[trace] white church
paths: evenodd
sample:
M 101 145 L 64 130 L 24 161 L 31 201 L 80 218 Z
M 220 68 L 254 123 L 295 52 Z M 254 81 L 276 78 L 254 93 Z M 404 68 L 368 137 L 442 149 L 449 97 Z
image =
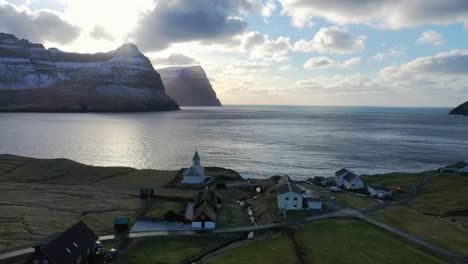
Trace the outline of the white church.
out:
M 197 151 L 196 151 L 192 159 L 193 165 L 189 168 L 183 173 L 183 181 L 181 181 L 185 184 L 200 184 L 204 182 L 205 180 L 205 169 L 200 163 L 200 157 Z

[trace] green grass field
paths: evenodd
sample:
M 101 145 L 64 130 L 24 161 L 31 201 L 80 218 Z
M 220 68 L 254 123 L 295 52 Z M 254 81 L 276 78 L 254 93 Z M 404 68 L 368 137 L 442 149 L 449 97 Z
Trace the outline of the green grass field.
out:
M 468 211 L 468 176 L 452 175 L 447 176 L 439 176 L 431 179 L 418 194 L 415 199 L 411 201 L 408 205 L 426 213 L 437 214 L 443 215 L 443 214 L 455 211 Z
M 164 220 L 164 216 L 169 210 L 173 210 L 176 213 L 180 212 L 180 211 L 185 209 L 188 199 L 187 201 L 179 200 L 173 200 L 165 199 L 161 197 L 156 197 L 152 199 L 151 200 L 149 210 L 147 211 L 146 216 L 154 218 L 156 220 Z
M 239 205 L 231 203 L 224 203 L 221 208 L 217 210 L 217 228 L 226 228 L 250 225 L 250 220 L 246 210 L 242 209 Z
M 390 189 L 393 189 L 397 187 L 401 187 L 405 191 L 409 191 L 415 184 L 420 177 L 426 174 L 435 173 L 435 171 L 427 171 L 429 172 L 411 173 L 405 173 L 399 172 L 391 173 L 376 175 L 365 175 L 361 176 L 362 180 L 368 184 L 380 184 L 384 185 Z
M 336 199 L 339 202 L 353 208 L 364 208 L 378 204 L 378 202 L 368 196 L 364 196 L 351 193 L 343 192 L 339 193 L 334 193 L 332 194 Z
M 210 250 L 226 243 L 233 239 L 232 237 L 209 236 L 195 237 L 189 236 L 185 237 L 181 236 L 174 236 L 172 237 L 159 237 L 143 238 L 132 241 L 128 248 L 123 251 L 119 257 L 114 263 L 131 264 L 154 263 L 185 263 L 193 257 L 201 255 L 209 251 Z
M 296 263 L 295 251 L 293 243 L 285 236 L 278 236 L 266 239 L 258 242 L 246 244 L 242 246 L 218 255 L 212 256 L 199 262 L 205 264 L 226 264 L 249 263 L 266 263 L 270 264 L 279 263 L 285 264 L 292 263 Z
M 468 256 L 468 230 L 463 227 L 460 222 L 453 222 L 448 219 L 429 215 L 425 215 L 411 208 L 403 206 L 396 206 L 381 210 L 371 213 L 370 215 L 378 220 L 398 228 L 409 233 L 423 238 L 445 247 L 449 248 L 464 254 Z
M 242 246 L 223 252 L 205 259 L 202 263 L 207 264 L 256 263 L 280 264 L 293 263 L 322 263 L 345 264 L 351 263 L 368 264 L 380 263 L 378 264 L 409 263 L 416 264 L 445 263 L 441 260 L 395 236 L 366 223 L 356 220 L 335 219 L 333 220 L 323 220 L 310 223 L 292 230 L 292 235 L 284 235 L 278 236 Z

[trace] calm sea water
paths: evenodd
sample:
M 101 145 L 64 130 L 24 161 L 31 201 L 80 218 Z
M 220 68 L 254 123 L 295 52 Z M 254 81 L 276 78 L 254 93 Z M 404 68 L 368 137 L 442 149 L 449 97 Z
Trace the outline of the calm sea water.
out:
M 177 169 L 190 165 L 193 152 L 198 148 L 204 165 L 228 167 L 254 177 L 266 177 L 280 173 L 285 173 L 295 177 L 332 176 L 334 171 L 343 167 L 351 168 L 356 172 L 370 174 L 397 171 L 421 171 L 468 159 L 468 117 L 446 115 L 449 109 L 441 108 L 403 108 L 260 106 L 227 106 L 219 108 L 186 108 L 182 111 L 154 113 L 110 114 L 65 114 L 9 113 L 0 114 L 0 152 L 42 158 L 53 158 L 64 157 L 88 164 L 107 166 L 112 165 L 159 169 Z

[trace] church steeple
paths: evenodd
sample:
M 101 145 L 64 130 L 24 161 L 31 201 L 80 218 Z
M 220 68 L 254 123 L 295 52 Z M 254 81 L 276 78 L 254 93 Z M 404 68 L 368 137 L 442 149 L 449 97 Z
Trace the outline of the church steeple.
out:
M 192 159 L 194 165 L 196 164 L 200 164 L 200 157 L 197 150 L 196 152 L 195 150 L 195 153 Z

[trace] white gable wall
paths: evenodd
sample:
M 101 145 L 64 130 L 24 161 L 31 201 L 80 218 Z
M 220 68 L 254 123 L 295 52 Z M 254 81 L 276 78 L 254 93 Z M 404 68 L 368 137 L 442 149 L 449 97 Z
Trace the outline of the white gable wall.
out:
M 282 194 L 278 194 L 278 209 L 295 210 L 301 210 L 302 208 L 302 194 L 298 194 L 293 192 L 287 192 Z
M 343 184 L 346 189 L 363 189 L 365 185 L 363 181 L 358 177 L 356 177 L 350 182 L 349 182 L 345 180 L 344 179 Z

